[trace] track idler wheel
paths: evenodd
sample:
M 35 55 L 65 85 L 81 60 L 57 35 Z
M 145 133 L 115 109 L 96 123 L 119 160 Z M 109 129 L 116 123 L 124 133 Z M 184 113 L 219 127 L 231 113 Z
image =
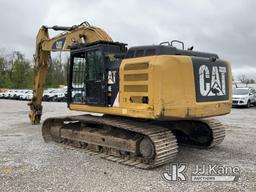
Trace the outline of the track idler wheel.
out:
M 148 137 L 144 137 L 140 143 L 139 146 L 139 151 L 142 156 L 143 157 L 147 159 L 153 159 L 153 158 L 155 155 L 155 148 L 153 143 Z

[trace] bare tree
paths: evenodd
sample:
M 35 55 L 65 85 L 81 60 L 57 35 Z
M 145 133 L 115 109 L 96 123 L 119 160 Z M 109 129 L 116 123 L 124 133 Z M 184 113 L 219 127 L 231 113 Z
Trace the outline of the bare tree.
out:
M 245 74 L 242 74 L 238 76 L 238 80 L 242 83 L 246 83 L 246 81 L 247 79 Z
M 255 82 L 255 80 L 251 78 L 251 79 L 245 76 L 247 75 L 243 74 L 238 76 L 238 80 L 242 83 L 247 85 L 250 84 L 254 84 Z

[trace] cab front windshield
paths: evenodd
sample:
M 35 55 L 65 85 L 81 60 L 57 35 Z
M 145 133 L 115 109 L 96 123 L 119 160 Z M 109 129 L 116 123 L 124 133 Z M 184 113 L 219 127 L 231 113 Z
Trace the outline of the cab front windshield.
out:
M 248 89 L 234 89 L 233 91 L 233 95 L 248 95 L 249 91 Z

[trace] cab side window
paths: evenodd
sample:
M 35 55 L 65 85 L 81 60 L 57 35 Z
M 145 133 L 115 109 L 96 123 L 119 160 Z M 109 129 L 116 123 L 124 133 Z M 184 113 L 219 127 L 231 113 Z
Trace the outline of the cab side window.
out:
M 85 54 L 83 53 L 79 53 L 81 54 L 76 54 L 73 56 L 73 60 L 72 79 L 72 90 L 71 95 L 72 101 L 76 103 L 80 103 L 84 101 L 83 100 L 85 95 L 85 86 L 84 82 L 85 80 L 86 62 Z
M 89 51 L 87 54 L 87 75 L 86 79 L 89 80 L 93 80 L 102 79 L 103 72 L 102 67 L 103 59 L 102 52 L 98 50 L 96 51 Z

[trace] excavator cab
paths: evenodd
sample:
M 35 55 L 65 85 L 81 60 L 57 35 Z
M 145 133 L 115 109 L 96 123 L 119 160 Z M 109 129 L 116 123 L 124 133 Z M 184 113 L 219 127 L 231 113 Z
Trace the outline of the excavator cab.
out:
M 111 106 L 118 92 L 119 80 L 119 75 L 118 71 L 122 59 L 125 55 L 127 51 L 126 44 L 115 42 L 107 42 L 102 41 L 89 44 L 84 44 L 76 46 L 71 49 L 69 74 L 68 91 L 68 104 L 74 103 L 79 104 L 89 105 L 96 106 Z

